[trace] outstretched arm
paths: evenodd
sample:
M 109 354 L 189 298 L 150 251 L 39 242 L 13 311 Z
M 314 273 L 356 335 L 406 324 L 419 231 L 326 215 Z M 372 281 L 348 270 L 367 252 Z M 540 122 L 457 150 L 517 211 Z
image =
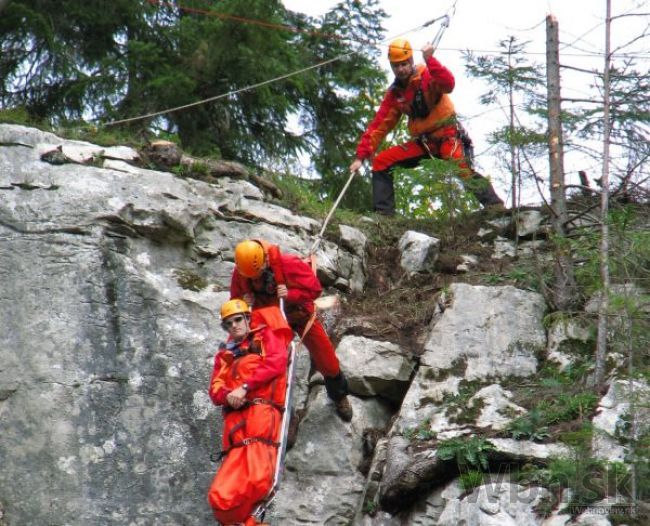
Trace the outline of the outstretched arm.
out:
M 390 88 L 384 98 L 372 121 L 361 137 L 356 152 L 356 158 L 359 160 L 364 160 L 372 157 L 378 147 L 387 135 L 397 124 L 402 114 L 397 105 L 397 103 Z
M 451 71 L 440 63 L 433 55 L 434 49 L 431 43 L 427 43 L 422 49 L 422 55 L 424 60 L 431 75 L 433 81 L 436 82 L 442 93 L 451 93 L 455 86 L 455 79 Z

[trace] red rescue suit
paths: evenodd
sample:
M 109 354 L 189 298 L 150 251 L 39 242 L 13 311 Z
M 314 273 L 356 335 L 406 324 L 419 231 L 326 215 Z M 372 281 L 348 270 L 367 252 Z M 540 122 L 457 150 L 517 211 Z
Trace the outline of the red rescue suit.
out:
M 338 376 L 340 372 L 340 365 L 333 346 L 325 330 L 319 320 L 314 316 L 312 325 L 304 336 L 305 329 L 314 315 L 314 300 L 319 297 L 322 292 L 321 284 L 309 265 L 297 256 L 281 253 L 277 246 L 258 241 L 263 247 L 269 265 L 258 279 L 250 279 L 243 277 L 235 268 L 231 281 L 230 294 L 231 298 L 242 298 L 246 294 L 252 294 L 254 298 L 254 306 L 278 305 L 277 284 L 286 284 L 289 293 L 285 300 L 285 312 L 292 329 L 303 338 L 303 343 L 308 350 L 316 368 L 326 379 Z M 334 400 L 340 399 L 344 394 L 340 396 L 335 395 Z
M 218 521 L 225 524 L 246 522 L 255 523 L 250 515 L 255 505 L 267 495 L 273 482 L 278 450 L 287 377 L 287 348 L 294 335 L 277 307 L 267 307 L 252 311 L 251 323 L 252 330 L 242 342 L 237 343 L 230 341 L 222 345 L 215 356 L 213 373 L 210 381 L 209 394 L 214 404 L 223 406 L 224 418 L 222 449 L 225 456 L 213 480 L 208 493 L 208 500 Z M 226 396 L 244 383 L 248 383 L 247 402 L 242 408 L 235 410 L 227 404 Z
M 417 65 L 405 85 L 396 80 L 388 90 L 374 118 L 361 138 L 357 148 L 356 156 L 361 161 L 372 157 L 372 186 L 374 211 L 392 216 L 395 212 L 395 201 L 393 175 L 392 170 L 394 166 L 413 168 L 430 155 L 445 160 L 455 161 L 460 169 L 459 174 L 483 206 L 503 204 L 488 180 L 471 168 L 471 150 L 465 151 L 464 141 L 471 149 L 471 141 L 457 122 L 454 107 L 449 95 L 455 85 L 454 76 L 432 55 L 426 61 L 426 65 Z M 386 136 L 396 125 L 403 114 L 407 114 L 409 131 L 414 140 L 388 148 L 374 156 L 377 149 Z
M 458 133 L 454 106 L 448 94 L 452 92 L 455 86 L 455 79 L 450 71 L 433 56 L 427 60 L 426 66 L 422 63 L 414 66 L 415 70 L 405 87 L 395 81 L 387 91 L 381 104 L 374 118 L 361 138 L 356 151 L 357 158 L 363 160 L 372 157 L 385 137 L 397 124 L 404 113 L 408 116 L 408 129 L 414 139 L 420 138 L 426 142 L 432 154 L 442 159 L 457 159 L 464 170 L 460 173 L 464 177 L 470 176 L 470 172 L 464 158 L 463 146 Z M 410 141 L 400 145 L 390 147 L 373 158 L 372 171 L 384 171 L 396 164 L 405 165 L 425 157 L 428 153 L 419 141 Z

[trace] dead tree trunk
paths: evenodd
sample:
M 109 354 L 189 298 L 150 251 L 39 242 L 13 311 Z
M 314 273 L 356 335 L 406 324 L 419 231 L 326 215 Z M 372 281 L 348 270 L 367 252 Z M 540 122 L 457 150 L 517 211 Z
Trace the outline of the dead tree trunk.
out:
M 555 260 L 554 271 L 553 300 L 557 309 L 565 309 L 572 305 L 576 296 L 575 292 L 576 286 L 570 247 L 566 235 L 566 226 L 568 221 L 565 193 L 563 158 L 563 147 L 561 121 L 558 23 L 554 16 L 550 15 L 546 18 L 547 38 L 547 86 L 548 108 L 548 137 L 549 149 L 551 209 L 552 223 L 555 236 Z
M 609 195 L 609 183 L 610 131 L 611 127 L 610 116 L 610 75 L 611 59 L 610 55 L 611 11 L 611 0 L 606 0 L 607 8 L 605 31 L 605 66 L 603 80 L 604 105 L 603 112 L 603 156 L 601 200 L 601 233 L 600 256 L 600 271 L 602 286 L 599 309 L 597 343 L 595 365 L 594 382 L 597 387 L 601 386 L 604 380 L 607 345 L 608 318 L 610 282 L 609 269 L 609 232 L 608 217 Z
M 516 149 L 514 142 L 515 119 L 514 96 L 514 82 L 512 74 L 512 56 L 513 52 L 512 47 L 514 37 L 510 37 L 508 51 L 508 71 L 509 75 L 508 86 L 509 114 L 510 144 L 510 158 L 511 180 L 512 210 L 519 209 L 519 200 L 520 198 L 518 190 L 518 175 Z

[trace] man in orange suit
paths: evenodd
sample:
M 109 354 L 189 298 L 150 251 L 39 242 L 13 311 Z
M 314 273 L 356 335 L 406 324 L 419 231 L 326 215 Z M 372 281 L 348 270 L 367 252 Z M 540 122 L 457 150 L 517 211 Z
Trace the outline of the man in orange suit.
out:
M 263 307 L 252 311 L 243 299 L 232 299 L 221 307 L 222 325 L 229 335 L 228 341 L 221 345 L 215 357 L 213 370 L 208 393 L 214 403 L 223 407 L 224 421 L 222 444 L 223 461 L 213 480 L 208 493 L 208 500 L 218 521 L 225 525 L 251 526 L 260 524 L 252 514 L 256 505 L 266 497 L 272 487 L 280 442 L 281 427 L 287 384 L 287 348 L 294 335 L 277 306 Z

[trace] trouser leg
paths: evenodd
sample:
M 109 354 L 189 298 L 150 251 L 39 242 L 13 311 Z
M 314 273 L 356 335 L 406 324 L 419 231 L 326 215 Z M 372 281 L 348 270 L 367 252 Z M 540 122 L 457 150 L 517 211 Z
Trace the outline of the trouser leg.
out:
M 335 353 L 335 349 L 320 321 L 316 319 L 303 339 L 303 343 L 310 353 L 312 360 L 317 371 L 321 373 L 324 377 L 326 390 L 328 395 L 332 400 L 337 401 L 348 395 L 348 387 L 346 378 L 340 368 L 339 361 Z
M 420 143 L 415 141 L 410 141 L 405 143 L 391 147 L 379 153 L 374 159 L 372 164 L 373 200 L 374 210 L 387 215 L 393 215 L 395 212 L 395 199 L 393 175 L 393 168 L 397 166 L 411 168 L 416 166 L 427 154 Z
M 373 203 L 374 210 L 380 213 L 388 215 L 394 215 L 395 211 L 395 202 L 393 177 L 390 169 L 378 171 L 372 171 L 372 181 Z
M 459 174 L 467 191 L 471 191 L 476 198 L 483 207 L 498 205 L 503 205 L 503 202 L 496 193 L 490 180 L 472 169 L 471 164 L 471 160 L 466 154 L 463 143 L 459 135 L 455 134 L 446 138 L 440 143 L 439 150 L 441 158 L 456 161 L 459 168 Z
M 332 377 L 338 375 L 340 371 L 340 365 L 333 346 L 324 328 L 319 320 L 315 319 L 309 330 L 303 337 L 303 343 L 309 352 L 312 360 L 317 371 L 321 373 L 325 377 Z M 298 328 L 297 333 L 302 334 L 300 328 L 304 330 L 304 326 Z

